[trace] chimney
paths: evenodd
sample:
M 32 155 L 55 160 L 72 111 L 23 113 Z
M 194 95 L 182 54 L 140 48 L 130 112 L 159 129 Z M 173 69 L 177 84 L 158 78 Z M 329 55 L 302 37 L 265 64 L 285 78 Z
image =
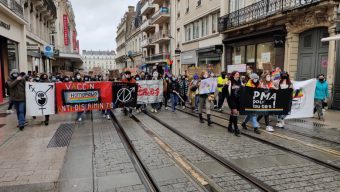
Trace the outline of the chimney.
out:
M 128 11 L 130 12 L 134 12 L 135 8 L 134 6 L 128 6 Z

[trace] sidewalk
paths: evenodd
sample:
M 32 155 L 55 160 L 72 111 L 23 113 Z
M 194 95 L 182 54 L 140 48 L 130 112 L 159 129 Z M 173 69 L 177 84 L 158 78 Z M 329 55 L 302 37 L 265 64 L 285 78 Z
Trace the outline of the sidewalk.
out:
M 73 115 L 57 115 L 51 116 L 50 125 L 46 126 L 41 123 L 44 117 L 39 117 L 35 120 L 29 120 L 29 125 L 22 131 L 18 131 L 16 117 L 15 113 L 11 115 L 0 117 L 0 123 L 5 125 L 1 128 L 0 126 L 0 191 L 54 191 L 64 160 L 67 148 L 66 147 L 54 148 L 46 148 L 54 134 L 61 124 L 73 122 Z

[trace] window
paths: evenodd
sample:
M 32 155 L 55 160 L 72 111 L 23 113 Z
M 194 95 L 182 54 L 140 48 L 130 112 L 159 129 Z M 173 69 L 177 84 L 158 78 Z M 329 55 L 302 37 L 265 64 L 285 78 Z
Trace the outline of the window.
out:
M 212 33 L 216 33 L 217 32 L 218 22 L 219 13 L 216 13 L 212 15 Z
M 270 64 L 274 65 L 275 63 L 275 52 L 274 43 L 272 42 L 269 42 L 267 43 L 258 44 L 257 47 L 257 68 L 259 69 L 263 69 L 263 64 Z
M 247 56 L 246 63 L 255 63 L 255 50 L 256 52 L 255 47 L 257 46 L 253 45 L 247 45 Z
M 208 35 L 208 18 L 207 17 L 203 17 L 201 21 L 202 22 L 201 27 L 201 36 L 204 37 Z
M 239 47 L 235 47 L 233 48 L 232 59 L 232 64 L 243 64 L 244 62 L 245 54 L 245 50 L 246 52 L 245 46 L 241 46 Z
M 199 34 L 199 30 L 200 32 L 199 27 L 199 21 L 195 21 L 197 22 L 194 22 L 193 37 L 193 39 L 196 39 L 200 37 Z
M 191 41 L 192 39 L 192 31 L 193 25 L 191 24 L 189 24 L 185 26 L 185 41 Z

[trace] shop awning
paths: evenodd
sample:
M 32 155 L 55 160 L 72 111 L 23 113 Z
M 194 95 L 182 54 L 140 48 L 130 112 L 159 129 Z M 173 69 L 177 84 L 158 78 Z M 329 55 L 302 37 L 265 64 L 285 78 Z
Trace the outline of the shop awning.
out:
M 42 55 L 38 52 L 34 51 L 27 51 L 27 55 L 33 57 L 40 58 L 41 56 Z
M 332 41 L 336 41 L 340 40 L 340 34 L 337 35 L 325 38 L 322 38 L 321 41 L 324 42 Z
M 83 63 L 83 61 L 82 57 L 78 54 L 61 53 L 60 53 L 59 56 L 55 57 L 57 58 L 68 59 L 74 62 L 78 62 Z

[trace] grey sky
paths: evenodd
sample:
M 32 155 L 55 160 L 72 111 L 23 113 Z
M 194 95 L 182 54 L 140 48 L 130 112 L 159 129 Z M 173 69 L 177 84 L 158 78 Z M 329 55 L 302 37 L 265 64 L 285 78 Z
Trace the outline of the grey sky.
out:
M 121 18 L 130 5 L 136 6 L 138 0 L 71 0 L 72 5 L 75 13 L 78 34 L 78 38 L 80 42 L 80 50 L 86 49 L 89 50 L 115 50 L 116 48 L 115 38 L 117 26 L 120 22 Z

